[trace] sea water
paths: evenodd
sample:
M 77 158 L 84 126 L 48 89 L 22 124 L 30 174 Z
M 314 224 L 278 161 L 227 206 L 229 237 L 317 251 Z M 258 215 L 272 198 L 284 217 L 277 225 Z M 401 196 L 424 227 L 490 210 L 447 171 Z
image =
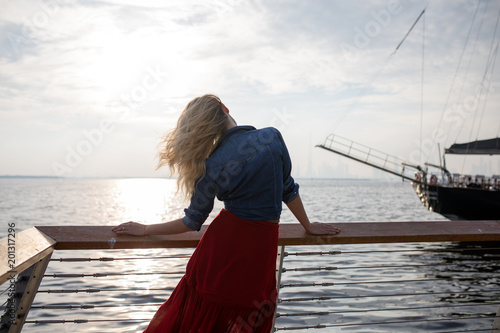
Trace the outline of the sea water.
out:
M 499 255 L 493 250 L 456 251 L 460 247 L 472 245 L 448 243 L 377 244 L 286 247 L 285 270 L 281 283 L 287 286 L 280 290 L 276 327 L 280 330 L 332 332 L 439 332 L 488 331 L 493 322 L 493 316 L 499 305 L 490 305 L 500 299 Z M 143 330 L 158 307 L 166 299 L 181 277 L 192 249 L 149 249 L 137 250 L 55 251 L 43 281 L 23 332 L 138 332 Z M 4 226 L 0 231 L 0 237 L 6 237 L 9 223 L 15 223 L 17 233 L 33 226 L 114 225 L 127 221 L 156 223 L 181 217 L 188 203 L 177 194 L 175 180 L 161 179 L 83 179 L 1 178 L 0 183 L 0 213 Z M 298 180 L 303 201 L 311 220 L 329 222 L 353 222 L 436 221 L 446 219 L 423 208 L 409 183 L 395 180 Z M 292 214 L 286 208 L 282 215 L 281 223 L 296 223 Z M 314 251 L 338 251 L 342 253 L 307 256 L 299 254 Z M 208 221 L 214 218 L 223 205 L 218 201 Z M 45 305 L 65 305 L 64 309 L 47 309 Z M 35 324 L 41 321 L 55 320 L 56 324 Z M 72 277 L 59 278 L 58 274 L 77 274 Z M 64 261 L 74 257 L 82 259 L 78 261 Z M 327 327 L 314 329 L 319 324 Z M 314 283 L 320 286 L 306 286 Z

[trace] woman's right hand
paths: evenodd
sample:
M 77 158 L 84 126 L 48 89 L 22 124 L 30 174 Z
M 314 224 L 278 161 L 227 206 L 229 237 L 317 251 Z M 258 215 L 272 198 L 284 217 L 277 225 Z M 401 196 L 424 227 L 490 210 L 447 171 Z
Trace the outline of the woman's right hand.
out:
M 310 223 L 309 227 L 306 230 L 307 233 L 313 235 L 334 235 L 340 233 L 341 231 L 340 229 L 330 224 L 317 222 L 312 222 L 314 223 Z
M 131 222 L 126 222 L 112 228 L 112 231 L 118 234 L 125 234 L 137 236 L 145 236 L 145 231 L 146 225 L 136 222 Z

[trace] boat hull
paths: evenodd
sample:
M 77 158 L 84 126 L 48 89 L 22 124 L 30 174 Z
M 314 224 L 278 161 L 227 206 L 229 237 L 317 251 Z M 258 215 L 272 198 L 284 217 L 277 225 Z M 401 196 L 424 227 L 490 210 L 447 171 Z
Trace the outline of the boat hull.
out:
M 438 213 L 452 220 L 500 220 L 500 191 L 476 188 L 456 187 L 451 187 L 435 184 L 435 185 L 416 182 L 411 182 L 416 193 L 425 207 L 431 211 Z

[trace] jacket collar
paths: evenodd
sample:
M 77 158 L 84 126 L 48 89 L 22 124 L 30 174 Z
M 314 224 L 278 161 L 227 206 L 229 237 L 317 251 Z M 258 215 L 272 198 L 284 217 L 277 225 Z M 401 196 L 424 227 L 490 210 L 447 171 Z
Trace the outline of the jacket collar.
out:
M 230 137 L 237 133 L 244 132 L 252 130 L 256 130 L 256 128 L 252 126 L 235 126 L 227 131 L 222 135 L 218 141 L 214 150 L 218 148 L 222 143 Z

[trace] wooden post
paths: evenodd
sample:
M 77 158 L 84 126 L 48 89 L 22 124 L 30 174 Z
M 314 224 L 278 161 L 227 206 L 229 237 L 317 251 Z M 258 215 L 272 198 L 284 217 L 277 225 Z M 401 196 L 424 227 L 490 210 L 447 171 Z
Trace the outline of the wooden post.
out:
M 0 284 L 3 284 L 11 279 L 12 274 L 17 274 L 24 271 L 36 263 L 41 259 L 52 253 L 57 242 L 53 239 L 38 230 L 34 227 L 17 233 L 14 239 L 6 237 L 0 240 Z
M 495 317 L 491 331 L 491 333 L 500 332 L 500 306 Z
M 281 281 L 281 277 L 283 265 L 283 260 L 285 256 L 285 246 L 281 245 L 283 246 L 278 246 L 278 251 L 276 265 L 276 274 L 277 290 L 277 294 L 276 296 L 278 300 Z M 277 305 L 275 310 L 271 332 L 274 332 L 274 328 L 277 314 L 276 309 L 277 311 Z
M 6 312 L 1 319 L 0 333 L 16 333 L 21 332 L 23 326 L 26 320 L 27 316 L 37 292 L 51 257 L 51 252 L 48 255 L 40 260 L 24 271 L 19 274 L 15 286 L 15 291 L 7 302 Z
M 0 333 L 8 332 L 9 333 L 20 332 L 25 321 L 53 251 L 56 241 L 34 228 L 31 228 L 15 234 L 15 237 L 6 237 L 0 240 L 0 280 L 0 284 L 9 283 L 8 293 L 9 297 L 4 314 L 0 320 Z

